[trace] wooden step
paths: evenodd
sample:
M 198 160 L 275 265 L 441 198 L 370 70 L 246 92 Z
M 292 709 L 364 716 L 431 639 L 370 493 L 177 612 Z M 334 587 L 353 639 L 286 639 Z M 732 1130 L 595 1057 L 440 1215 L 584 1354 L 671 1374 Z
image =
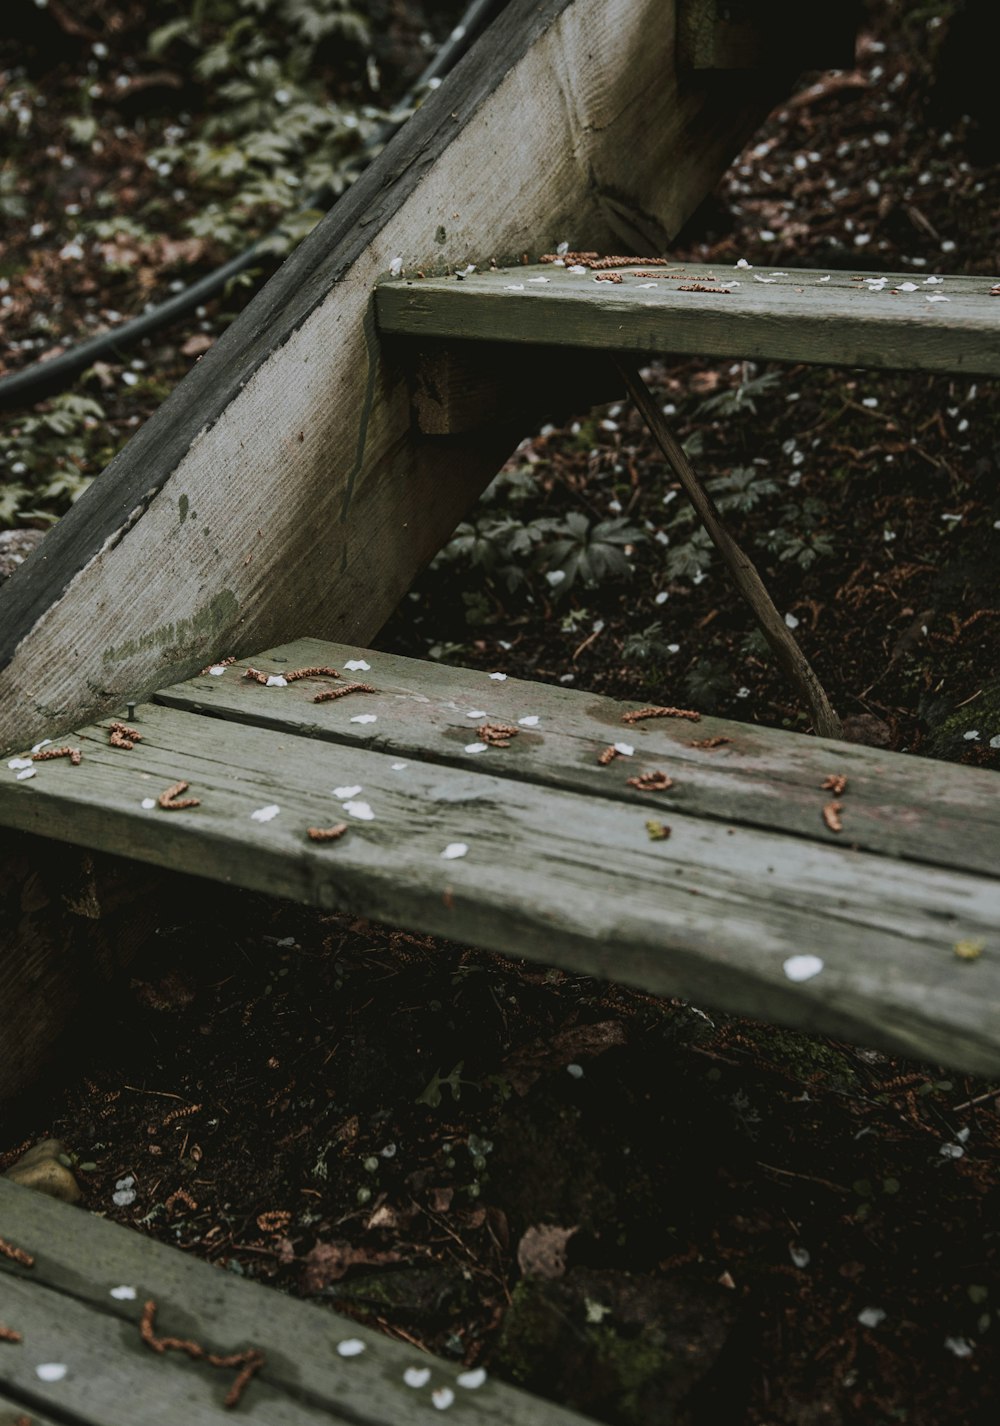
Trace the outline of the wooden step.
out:
M 253 660 L 264 675 L 327 664 L 378 689 L 316 704 L 315 694 L 339 682 L 317 677 L 269 687 L 244 679 L 242 662 L 165 690 L 134 715 L 143 739 L 131 751 L 109 746 L 108 722 L 89 726 L 68 740 L 83 753 L 78 767 L 63 758 L 7 771 L 0 783 L 0 824 L 593 974 L 742 1013 L 882 1046 L 983 1074 L 1000 1069 L 1000 884 L 995 853 L 1000 841 L 1000 779 L 996 774 L 716 719 L 660 718 L 628 724 L 629 706 L 590 694 L 303 639 Z M 156 797 L 180 779 L 200 805 L 179 811 L 161 810 Z M 474 750 L 485 722 L 513 726 L 510 746 Z M 636 789 L 628 778 L 659 771 L 674 780 L 664 791 Z M 336 842 L 311 842 L 307 829 L 344 823 L 349 830 Z M 801 955 L 818 957 L 823 969 L 800 982 Z M 839 834 L 823 818 L 832 800 L 842 806 Z M 832 774 L 848 778 L 843 797 L 822 788 Z M 598 755 L 617 742 L 626 750 L 602 766 Z
M 0 1221 L 6 1241 L 35 1259 L 29 1268 L 0 1253 L 0 1323 L 22 1335 L 20 1343 L 0 1343 L 0 1426 L 25 1421 L 44 1426 L 217 1426 L 244 1418 L 274 1426 L 408 1426 L 434 1418 L 447 1409 L 476 1426 L 582 1426 L 585 1418 L 490 1379 L 475 1387 L 461 1385 L 462 1366 L 435 1359 L 326 1310 L 224 1271 L 128 1229 L 0 1178 Z M 155 1302 L 155 1334 L 191 1340 L 212 1353 L 226 1355 L 256 1348 L 265 1359 L 234 1410 L 223 1406 L 238 1369 L 215 1368 L 173 1349 L 159 1354 L 143 1343 L 139 1324 L 146 1302 Z M 428 1380 L 417 1388 L 406 1384 L 404 1372 L 430 1367 Z M 41 1380 L 36 1369 L 44 1364 L 66 1368 L 59 1380 Z M 451 1394 L 450 1405 L 435 1409 L 434 1391 Z M 337 1350 L 346 1342 L 361 1345 L 348 1356 Z
M 627 352 L 709 355 L 863 367 L 1000 375 L 1000 298 L 989 295 L 998 282 L 996 277 L 893 275 L 815 270 L 788 271 L 695 264 L 651 267 L 648 263 L 601 270 L 550 263 L 423 279 L 411 276 L 382 283 L 375 294 L 380 332 L 416 337 L 556 345 Z

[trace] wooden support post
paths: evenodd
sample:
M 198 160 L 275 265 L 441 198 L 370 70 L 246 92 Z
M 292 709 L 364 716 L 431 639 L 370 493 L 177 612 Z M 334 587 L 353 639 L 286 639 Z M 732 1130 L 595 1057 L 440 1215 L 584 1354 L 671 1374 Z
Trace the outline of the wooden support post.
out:
M 413 421 L 422 436 L 457 436 L 520 420 L 526 432 L 543 417 L 556 419 L 622 397 L 624 390 L 620 377 L 608 357 L 602 353 L 545 347 L 523 348 L 514 353 L 507 344 L 472 341 L 425 341 L 417 344 L 407 340 L 385 349 L 387 360 L 397 353 L 410 378 Z
M 693 71 L 727 71 L 760 69 L 849 68 L 853 66 L 858 15 L 858 5 L 840 0 L 835 4 L 811 7 L 807 23 L 803 22 L 802 6 L 794 0 L 678 0 L 676 16 L 679 65 Z
M 616 365 L 632 398 L 694 507 L 707 532 L 719 551 L 740 593 L 749 604 L 763 634 L 779 663 L 799 690 L 809 707 L 816 732 L 823 737 L 842 738 L 841 724 L 821 683 L 779 614 L 754 564 L 726 529 L 714 503 L 667 426 L 659 407 L 638 371 L 619 360 Z

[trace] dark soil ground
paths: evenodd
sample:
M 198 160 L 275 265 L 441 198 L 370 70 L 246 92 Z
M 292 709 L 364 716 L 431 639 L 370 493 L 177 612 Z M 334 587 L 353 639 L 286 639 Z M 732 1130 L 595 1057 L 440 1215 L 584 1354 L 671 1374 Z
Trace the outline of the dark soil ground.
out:
M 488 1369 L 610 1423 L 962 1426 L 996 1421 L 1000 1090 L 959 1075 L 343 918 L 179 881 L 164 883 L 157 924 L 129 982 L 91 1015 L 51 1081 L 5 1126 L 0 1168 L 35 1140 L 54 1133 L 72 1150 L 86 1206 L 242 1274 L 324 1302 L 410 1342 Z M 1000 768 L 1000 428 L 994 383 L 688 360 L 650 371 L 697 468 L 716 485 L 838 709 L 899 750 Z M 697 541 L 659 459 L 629 408 L 614 406 L 554 423 L 526 441 L 472 521 L 408 597 L 382 638 L 381 647 L 788 727 L 808 726 L 712 557 Z M 1000 194 L 988 86 L 976 88 L 975 50 L 931 69 L 949 6 L 873 6 L 851 76 L 810 75 L 794 100 L 772 116 L 671 253 L 728 266 L 745 257 L 760 275 L 795 266 L 882 272 L 946 296 L 930 275 L 1000 270 Z M 143 356 L 172 381 L 186 334 L 171 333 Z M 621 552 L 567 568 L 574 543 Z M 116 1207 L 111 1194 L 123 1175 L 135 1176 L 135 1201 Z M 116 385 L 124 425 L 145 408 Z

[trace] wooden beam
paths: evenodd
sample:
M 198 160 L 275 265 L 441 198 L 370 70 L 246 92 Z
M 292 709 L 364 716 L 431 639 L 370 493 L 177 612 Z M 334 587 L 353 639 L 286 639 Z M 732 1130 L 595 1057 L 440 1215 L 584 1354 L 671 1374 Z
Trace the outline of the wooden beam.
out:
M 858 367 L 1000 375 L 1000 301 L 989 293 L 999 279 L 985 276 L 899 276 L 804 269 L 791 271 L 698 264 L 675 264 L 666 269 L 621 264 L 617 283 L 605 272 L 546 265 L 477 273 L 460 282 L 452 277 L 387 281 L 377 291 L 378 323 L 382 332 L 415 337 L 550 345 L 635 353 L 661 352 L 779 360 Z
M 786 87 L 772 76 L 746 76 L 709 95 L 676 73 L 672 0 L 512 0 L 492 27 L 145 426 L 0 591 L 0 747 L 29 742 L 191 672 L 223 652 L 251 650 L 308 630 L 367 643 L 524 433 L 516 424 L 430 450 L 411 428 L 409 390 L 402 372 L 382 361 L 371 307 L 371 289 L 397 256 L 409 274 L 544 251 L 559 243 L 643 252 L 661 252 Z
M 625 386 L 610 361 L 601 354 L 545 347 L 525 352 L 520 360 L 512 362 L 510 348 L 504 344 L 430 341 L 416 345 L 405 341 L 393 343 L 384 353 L 387 362 L 398 362 L 410 380 L 414 424 L 421 435 L 454 437 L 520 421 L 526 431 L 545 418 L 560 419 L 621 397 Z

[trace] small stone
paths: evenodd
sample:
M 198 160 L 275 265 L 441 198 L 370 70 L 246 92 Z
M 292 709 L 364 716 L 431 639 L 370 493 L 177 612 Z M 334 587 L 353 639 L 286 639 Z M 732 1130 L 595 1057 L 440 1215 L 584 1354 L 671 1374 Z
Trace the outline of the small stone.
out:
M 72 1173 L 60 1159 L 67 1157 L 63 1143 L 56 1139 L 45 1139 L 31 1148 L 7 1170 L 5 1177 L 16 1183 L 69 1203 L 76 1203 L 81 1197 L 81 1191 Z

